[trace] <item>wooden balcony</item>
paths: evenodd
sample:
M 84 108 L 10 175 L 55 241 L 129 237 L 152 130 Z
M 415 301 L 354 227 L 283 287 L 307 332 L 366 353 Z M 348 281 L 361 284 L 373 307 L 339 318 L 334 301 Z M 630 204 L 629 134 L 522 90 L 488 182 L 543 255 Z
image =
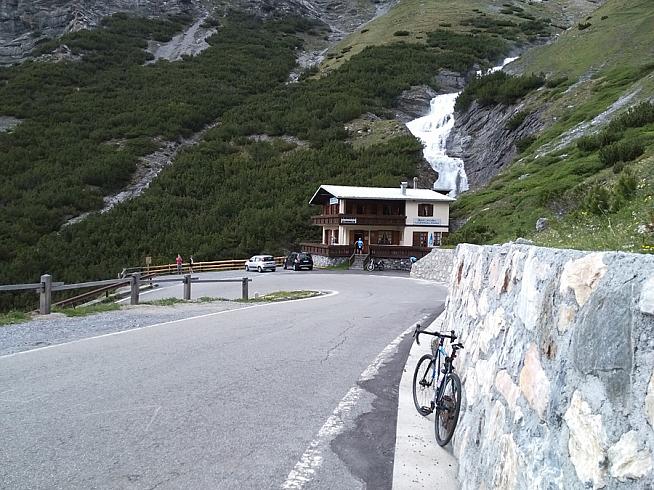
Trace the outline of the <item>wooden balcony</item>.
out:
M 331 258 L 340 257 L 350 257 L 354 252 L 354 245 L 331 245 L 318 243 L 306 242 L 300 244 L 303 251 L 313 254 Z
M 399 259 L 408 258 L 413 256 L 419 259 L 430 253 L 432 249 L 427 247 L 408 246 L 390 245 L 382 245 L 370 244 L 370 254 L 377 257 L 384 258 L 395 258 Z
M 338 214 L 336 215 L 320 215 L 312 217 L 312 224 L 320 226 L 330 225 L 334 226 L 345 225 L 349 225 L 353 226 L 357 225 L 380 226 L 406 226 L 406 216 L 400 215 L 368 215 L 346 214 Z

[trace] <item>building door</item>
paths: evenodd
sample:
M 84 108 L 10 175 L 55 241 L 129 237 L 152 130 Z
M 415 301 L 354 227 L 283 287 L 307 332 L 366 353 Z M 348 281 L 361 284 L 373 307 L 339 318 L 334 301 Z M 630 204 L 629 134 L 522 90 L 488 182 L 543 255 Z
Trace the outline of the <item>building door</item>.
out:
M 366 232 L 362 230 L 354 230 L 351 235 L 353 238 L 352 245 L 355 246 L 355 244 L 358 240 L 360 238 L 363 240 L 364 244 L 363 249 L 363 253 L 368 253 L 368 245 L 369 245 Z

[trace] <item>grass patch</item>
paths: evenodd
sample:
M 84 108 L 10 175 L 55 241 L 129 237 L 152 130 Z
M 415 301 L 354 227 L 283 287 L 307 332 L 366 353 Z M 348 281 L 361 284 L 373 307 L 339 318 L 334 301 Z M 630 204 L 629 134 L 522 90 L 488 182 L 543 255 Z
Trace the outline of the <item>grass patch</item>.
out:
M 256 302 L 273 302 L 286 301 L 309 298 L 318 296 L 324 294 L 319 291 L 278 291 L 254 298 L 250 298 L 247 300 L 235 300 L 238 302 L 245 302 L 249 303 Z
M 404 40 L 420 44 L 425 43 L 424 34 L 433 31 L 435 25 L 456 33 L 471 33 L 473 29 L 514 41 L 527 41 L 534 31 L 540 32 L 548 28 L 547 17 L 558 19 L 561 14 L 560 7 L 553 2 L 541 2 L 512 8 L 514 14 L 529 10 L 527 14 L 533 19 L 509 21 L 501 18 L 495 19 L 500 25 L 489 25 L 489 31 L 471 25 L 462 25 L 461 20 L 478 18 L 484 16 L 492 20 L 497 3 L 484 0 L 454 0 L 446 1 L 404 0 L 399 2 L 386 14 L 373 20 L 366 25 L 366 32 L 353 33 L 331 50 L 338 54 L 344 46 L 352 46 L 351 50 L 340 59 L 333 57 L 325 61 L 321 66 L 321 72 L 327 72 L 339 68 L 349 57 L 361 52 L 367 47 L 384 45 L 397 42 L 398 38 L 393 34 L 398 31 L 405 31 L 411 33 Z M 571 7 L 565 14 L 570 14 L 575 7 Z M 540 21 L 545 24 L 536 26 Z M 504 26 L 500 24 L 511 23 Z
M 20 311 L 13 310 L 6 313 L 0 313 L 0 326 L 4 326 L 13 324 L 22 323 L 28 321 L 30 318 L 28 314 Z
M 155 300 L 145 301 L 146 302 L 141 301 L 140 304 L 142 305 L 165 306 L 170 306 L 182 303 L 188 303 L 188 301 L 179 298 L 173 297 L 165 298 Z
M 200 303 L 207 303 L 221 301 L 229 301 L 229 299 L 221 297 L 213 297 L 203 296 L 193 300 L 193 302 Z
M 325 267 L 324 267 L 320 269 L 327 270 L 348 270 L 349 268 L 349 262 L 346 261 L 339 264 Z
M 205 296 L 189 300 L 185 300 L 180 298 L 172 297 L 140 302 L 141 305 L 162 306 L 173 306 L 179 304 L 207 303 L 216 302 L 235 301 L 230 299 L 222 297 L 214 297 Z
M 87 316 L 110 311 L 120 310 L 121 306 L 114 303 L 100 303 L 88 306 L 82 306 L 74 308 L 61 308 L 57 307 L 53 308 L 53 312 L 58 313 L 62 313 L 69 317 L 78 317 Z
M 606 66 L 635 66 L 643 62 L 643 54 L 650 52 L 653 40 L 654 10 L 647 1 L 637 0 L 609 0 L 593 13 L 603 19 L 601 23 L 590 28 L 583 22 L 584 29 L 575 28 L 562 33 L 556 42 L 527 52 L 516 64 L 528 72 L 554 73 L 576 79 L 584 73 Z

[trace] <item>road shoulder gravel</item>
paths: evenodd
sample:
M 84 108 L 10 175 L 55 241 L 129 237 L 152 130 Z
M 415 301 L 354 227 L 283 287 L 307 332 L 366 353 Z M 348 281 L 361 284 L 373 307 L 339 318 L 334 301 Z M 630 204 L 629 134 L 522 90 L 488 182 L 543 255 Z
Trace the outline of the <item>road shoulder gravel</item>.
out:
M 168 306 L 141 305 L 137 306 L 126 306 L 118 310 L 81 317 L 68 317 L 62 313 L 58 313 L 37 317 L 27 322 L 0 327 L 0 356 L 12 354 L 97 336 L 179 320 L 224 311 L 244 308 L 249 304 L 226 301 L 215 301 L 217 302 L 179 304 Z

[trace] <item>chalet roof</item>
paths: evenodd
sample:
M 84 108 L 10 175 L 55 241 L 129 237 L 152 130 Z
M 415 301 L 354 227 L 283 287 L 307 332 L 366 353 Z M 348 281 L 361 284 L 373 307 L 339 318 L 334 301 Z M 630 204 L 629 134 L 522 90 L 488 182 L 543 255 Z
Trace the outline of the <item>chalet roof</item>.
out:
M 376 187 L 363 187 L 349 186 L 327 185 L 321 185 L 309 202 L 311 204 L 321 204 L 331 197 L 342 199 L 368 199 L 391 200 L 414 201 L 437 202 L 454 202 L 454 198 L 439 193 L 429 189 L 420 189 L 406 188 L 406 194 L 402 193 L 401 187 L 386 188 Z

